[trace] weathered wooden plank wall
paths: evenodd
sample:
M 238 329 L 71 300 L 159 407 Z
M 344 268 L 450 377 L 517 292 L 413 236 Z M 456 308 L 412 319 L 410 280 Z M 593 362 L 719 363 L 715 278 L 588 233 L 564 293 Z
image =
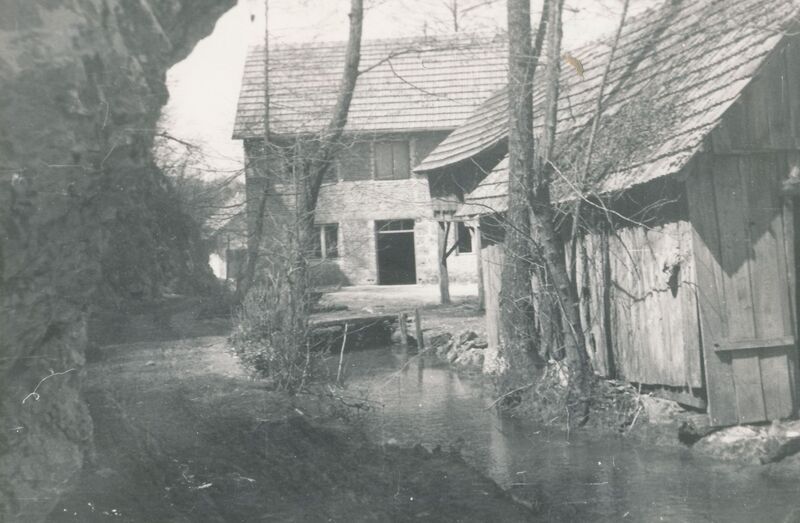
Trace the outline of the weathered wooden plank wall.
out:
M 496 359 L 500 345 L 500 305 L 499 307 L 503 262 L 504 264 L 504 248 L 502 244 L 492 243 L 483 246 L 481 259 L 483 266 L 485 293 L 485 309 L 488 351 L 484 360 L 484 372 L 492 373 L 496 371 Z
M 608 264 L 608 237 L 606 233 L 594 235 L 589 235 L 583 238 L 578 247 L 578 260 L 576 260 L 576 273 L 582 275 L 584 284 L 581 289 L 581 315 L 584 327 L 587 347 L 595 369 L 600 375 L 609 377 L 617 374 L 608 342 L 606 319 L 608 307 L 605 301 L 605 295 L 609 290 L 607 274 Z
M 710 418 L 713 424 L 719 425 L 775 419 L 791 415 L 795 408 L 795 368 L 796 363 L 795 310 L 794 220 L 790 203 L 780 193 L 781 182 L 798 164 L 800 158 L 795 151 L 745 154 L 702 155 L 697 172 L 686 180 L 690 214 L 695 228 L 693 242 L 697 265 L 698 293 L 701 316 Z
M 757 77 L 746 89 L 740 99 L 726 113 L 722 122 L 711 134 L 711 141 L 714 152 L 723 154 L 738 152 L 800 150 L 800 76 L 800 40 L 797 36 L 787 38 L 783 48 L 773 54 L 762 68 Z
M 579 275 L 584 269 L 584 260 L 589 277 L 588 294 L 584 296 L 583 310 L 588 339 L 595 367 L 601 375 L 613 375 L 630 381 L 648 384 L 699 388 L 703 382 L 695 294 L 695 275 L 692 252 L 692 228 L 687 221 L 680 220 L 649 228 L 635 226 L 620 229 L 605 239 L 600 233 L 584 237 L 581 248 L 587 251 L 578 261 Z M 611 296 L 604 297 L 606 290 Z

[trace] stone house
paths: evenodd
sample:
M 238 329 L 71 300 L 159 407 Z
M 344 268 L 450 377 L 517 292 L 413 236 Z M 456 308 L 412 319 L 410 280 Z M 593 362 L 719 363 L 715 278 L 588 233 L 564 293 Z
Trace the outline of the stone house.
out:
M 437 225 L 433 212 L 427 176 L 414 174 L 413 169 L 490 94 L 507 82 L 506 41 L 495 37 L 456 36 L 458 37 L 363 41 L 359 78 L 351 106 L 341 149 L 320 194 L 315 215 L 319 235 L 313 269 L 319 284 L 412 284 L 438 280 Z M 323 129 L 334 103 L 344 61 L 345 43 L 313 43 L 269 49 L 269 144 L 290 149 L 295 138 Z M 264 144 L 265 94 L 264 47 L 252 48 L 246 61 L 233 138 L 244 142 L 249 230 L 257 214 L 255 203 L 268 184 L 265 235 L 274 239 L 286 227 L 293 196 L 284 161 L 266 157 Z M 448 242 L 456 254 L 450 257 L 450 278 L 455 281 L 475 279 L 476 273 L 473 239 L 468 227 L 456 227 Z

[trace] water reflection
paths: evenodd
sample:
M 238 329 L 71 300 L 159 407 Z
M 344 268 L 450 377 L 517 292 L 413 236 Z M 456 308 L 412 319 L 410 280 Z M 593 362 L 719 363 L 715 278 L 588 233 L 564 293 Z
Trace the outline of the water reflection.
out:
M 468 461 L 518 496 L 531 502 L 543 520 L 555 521 L 798 521 L 800 485 L 763 477 L 757 468 L 748 468 L 696 458 L 686 449 L 642 449 L 614 437 L 600 438 L 582 434 L 569 439 L 498 415 L 487 407 L 493 400 L 489 391 L 473 380 L 462 378 L 431 359 L 420 358 L 398 347 L 352 353 L 347 357 L 348 387 L 365 393 L 380 405 L 368 420 L 368 432 L 380 443 L 393 440 L 404 445 L 424 444 L 429 447 L 459 448 Z

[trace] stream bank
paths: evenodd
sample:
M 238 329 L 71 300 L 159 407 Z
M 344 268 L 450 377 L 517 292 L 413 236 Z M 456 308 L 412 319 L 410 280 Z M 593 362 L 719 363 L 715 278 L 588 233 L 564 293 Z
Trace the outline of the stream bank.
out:
M 221 336 L 190 339 L 140 342 L 101 347 L 87 369 L 86 399 L 95 425 L 95 447 L 90 460 L 72 489 L 60 502 L 50 521 L 98 521 L 117 516 L 121 521 L 449 521 L 529 521 L 530 512 L 463 461 L 457 453 L 372 444 L 361 432 L 353 410 L 329 398 L 306 395 L 294 397 L 264 390 L 262 383 L 247 378 Z
M 781 480 L 780 469 L 723 462 L 703 456 L 681 445 L 659 446 L 639 443 L 635 438 L 584 430 L 570 434 L 512 418 L 490 407 L 495 398 L 490 387 L 445 365 L 431 352 L 425 354 L 395 346 L 345 352 L 343 389 L 334 389 L 343 401 L 361 408 L 344 408 L 341 402 L 316 395 L 288 396 L 264 390 L 263 383 L 247 378 L 222 337 L 170 339 L 177 331 L 192 332 L 191 313 L 178 313 L 165 320 L 172 326 L 161 339 L 148 330 L 140 331 L 147 341 L 99 347 L 87 368 L 87 398 L 95 423 L 95 450 L 79 481 L 58 507 L 52 521 L 93 521 L 117 516 L 124 521 L 217 521 L 262 519 L 281 521 L 352 520 L 507 521 L 612 521 L 793 520 L 798 491 L 796 479 Z M 466 313 L 455 320 L 463 325 L 475 324 Z M 426 308 L 427 325 L 435 325 L 433 312 Z M 427 341 L 436 338 L 432 328 L 425 331 Z M 200 333 L 211 326 L 202 319 Z M 437 318 L 443 328 L 450 318 Z M 526 506 L 511 502 L 511 495 Z
M 698 455 L 745 466 L 754 466 L 765 473 L 800 479 L 800 422 L 788 420 L 775 423 L 717 429 L 709 427 L 708 416 L 704 413 L 652 395 L 627 382 L 615 380 L 598 380 L 595 390 L 593 411 L 588 425 L 577 430 L 593 435 L 621 437 L 639 446 L 687 449 Z M 379 312 L 408 312 L 421 307 L 426 350 L 438 360 L 460 374 L 483 381 L 482 368 L 487 345 L 483 313 L 478 309 L 475 288 L 465 284 L 457 284 L 451 290 L 453 304 L 438 305 L 438 289 L 433 286 L 347 287 L 328 292 L 322 298 L 323 303 L 352 310 Z M 537 390 L 527 390 L 504 404 L 508 414 L 528 422 L 545 419 L 544 424 L 555 430 L 565 426 L 561 409 L 549 416 L 543 416 L 552 406 L 542 408 L 540 399 L 533 398 L 534 394 L 556 396 L 553 391 L 543 385 Z M 551 362 L 545 373 L 547 380 L 557 382 L 566 378 L 557 363 Z M 556 398 L 549 398 L 550 403 L 556 403 Z
M 364 425 L 372 441 L 408 446 L 420 443 L 430 448 L 457 448 L 466 461 L 530 506 L 536 521 L 724 521 L 739 522 L 762 521 L 795 521 L 800 512 L 796 510 L 799 490 L 797 481 L 779 477 L 762 466 L 748 466 L 710 458 L 680 444 L 668 446 L 644 444 L 635 438 L 593 430 L 580 430 L 569 433 L 509 416 L 490 407 L 495 398 L 491 386 L 454 370 L 430 353 L 421 355 L 395 346 L 350 353 L 345 359 L 347 392 L 368 398 L 375 407 L 365 414 Z
M 577 431 L 601 437 L 611 436 L 625 439 L 641 447 L 657 447 L 685 449 L 697 455 L 744 466 L 755 466 L 756 470 L 778 477 L 790 477 L 800 481 L 800 422 L 788 420 L 770 424 L 721 428 L 711 428 L 705 413 L 650 394 L 625 381 L 600 379 L 595 386 L 593 411 L 588 424 Z M 450 305 L 438 305 L 436 288 L 421 286 L 391 288 L 346 287 L 325 295 L 322 302 L 349 309 L 378 312 L 408 312 L 421 307 L 426 352 L 460 374 L 482 381 L 486 380 L 482 373 L 485 350 L 487 346 L 483 315 L 478 309 L 474 293 L 468 286 L 457 287 Z M 547 383 L 541 384 L 534 390 L 527 390 L 503 403 L 507 414 L 527 422 L 534 420 L 555 430 L 566 425 L 562 408 L 556 411 L 558 396 Z M 545 372 L 545 379 L 556 384 L 566 377 L 556 362 L 551 362 Z M 543 401 L 550 404 L 542 406 L 542 396 L 551 396 Z
M 676 402 L 651 395 L 624 381 L 599 379 L 595 385 L 589 423 L 577 430 L 602 436 L 617 435 L 642 446 L 684 447 L 696 454 L 744 465 L 765 465 L 764 472 L 800 479 L 800 420 L 783 420 L 765 424 L 710 428 L 707 414 L 681 405 Z M 557 362 L 551 361 L 532 387 L 524 389 L 496 403 L 511 416 L 556 428 L 567 426 L 563 408 L 559 408 L 559 387 L 565 384 L 566 374 Z M 480 333 L 468 329 L 452 334 L 443 330 L 431 335 L 427 350 L 457 372 L 480 379 L 486 379 L 481 373 L 487 341 Z

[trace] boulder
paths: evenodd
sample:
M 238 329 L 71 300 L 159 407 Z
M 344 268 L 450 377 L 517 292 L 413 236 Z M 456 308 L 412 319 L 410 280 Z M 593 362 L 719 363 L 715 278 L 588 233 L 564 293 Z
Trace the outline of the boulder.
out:
M 485 349 L 488 347 L 488 343 L 486 339 L 482 338 L 479 337 L 473 341 L 473 348 L 480 349 Z
M 749 426 L 735 426 L 722 429 L 710 434 L 696 443 L 692 448 L 697 453 L 723 460 L 752 464 L 760 464 L 767 455 L 768 437 L 765 429 Z
M 452 334 L 444 332 L 446 333 L 438 333 L 433 335 L 428 338 L 428 346 L 437 349 L 442 346 L 450 343 L 452 339 Z
M 447 343 L 440 345 L 436 347 L 436 354 L 439 359 L 446 360 L 448 354 L 453 348 L 453 341 L 451 338 Z
M 800 453 L 800 420 L 782 422 L 774 421 L 767 430 L 766 454 L 761 459 L 761 463 L 772 463 L 780 461 L 790 456 Z
M 677 422 L 679 418 L 685 411 L 677 402 L 647 395 L 642 395 L 639 399 L 644 412 L 647 416 L 648 421 L 652 424 L 660 425 L 671 424 Z
M 456 338 L 456 345 L 463 345 L 472 340 L 476 339 L 479 336 L 474 331 L 466 330 L 459 333 Z
M 464 352 L 463 346 L 453 346 L 447 353 L 446 358 L 447 362 L 453 364 Z
M 484 361 L 484 351 L 480 349 L 470 349 L 461 353 L 454 362 L 456 366 L 471 370 L 475 370 L 479 371 L 482 369 Z

